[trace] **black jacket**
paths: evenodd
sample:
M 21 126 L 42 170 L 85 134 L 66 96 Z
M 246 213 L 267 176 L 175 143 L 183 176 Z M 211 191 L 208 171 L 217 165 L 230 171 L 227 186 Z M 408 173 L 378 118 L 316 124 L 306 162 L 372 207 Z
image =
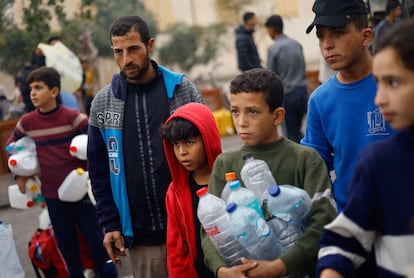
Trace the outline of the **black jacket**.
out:
M 248 30 L 242 25 L 241 25 L 235 29 L 236 41 L 236 45 L 238 62 L 239 70 L 244 71 L 254 68 L 261 68 L 260 58 L 255 44 L 253 38 L 253 34 L 254 30 Z

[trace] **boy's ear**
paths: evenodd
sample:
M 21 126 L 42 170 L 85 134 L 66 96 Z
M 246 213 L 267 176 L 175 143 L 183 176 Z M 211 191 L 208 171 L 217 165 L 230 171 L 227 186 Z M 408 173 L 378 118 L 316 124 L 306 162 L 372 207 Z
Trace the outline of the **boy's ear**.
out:
M 362 32 L 363 38 L 363 45 L 364 47 L 368 47 L 371 43 L 373 38 L 373 32 L 372 28 L 365 28 L 360 32 Z
M 56 98 L 59 94 L 60 91 L 58 87 L 53 87 L 52 90 L 52 96 L 54 96 Z
M 275 126 L 276 126 L 280 125 L 283 121 L 284 120 L 286 111 L 285 110 L 283 107 L 277 107 L 273 112 L 274 118 L 274 122 L 273 122 Z

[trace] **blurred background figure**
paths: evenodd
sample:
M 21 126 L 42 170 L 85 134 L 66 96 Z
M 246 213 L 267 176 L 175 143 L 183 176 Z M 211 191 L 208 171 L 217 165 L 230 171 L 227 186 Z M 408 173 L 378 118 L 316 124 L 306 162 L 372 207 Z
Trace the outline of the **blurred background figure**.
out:
M 6 91 L 4 85 L 0 84 L 0 120 L 7 120 L 9 116 L 9 109 L 11 105 L 10 104 L 6 97 Z
M 267 68 L 278 75 L 282 81 L 284 93 L 284 107 L 286 111 L 284 124 L 286 131 L 287 138 L 299 144 L 300 140 L 303 136 L 301 129 L 303 118 L 306 112 L 307 98 L 308 93 L 307 84 L 307 80 L 305 74 L 306 68 L 302 44 L 286 35 L 283 31 L 284 26 L 282 17 L 279 15 L 272 15 L 266 20 L 265 24 L 268 34 L 273 41 L 268 49 L 267 60 Z
M 96 93 L 94 89 L 95 76 L 92 68 L 90 60 L 86 57 L 80 57 L 80 60 L 82 68 L 83 73 L 82 74 L 82 82 L 81 86 L 76 93 L 80 93 L 81 95 L 85 111 L 85 112 L 89 117 L 90 111 L 90 106 L 94 97 Z
M 375 47 L 379 40 L 381 36 L 395 24 L 397 24 L 401 22 L 400 18 L 402 11 L 401 5 L 399 1 L 395 0 L 387 3 L 386 8 L 386 15 L 381 21 L 380 20 L 376 26 L 375 24 L 374 31 L 373 49 L 375 52 Z
M 236 43 L 237 56 L 238 66 L 241 71 L 245 71 L 254 68 L 261 68 L 261 64 L 260 59 L 255 42 L 253 36 L 254 29 L 257 22 L 255 14 L 252 12 L 246 12 L 243 16 L 243 23 L 235 29 Z

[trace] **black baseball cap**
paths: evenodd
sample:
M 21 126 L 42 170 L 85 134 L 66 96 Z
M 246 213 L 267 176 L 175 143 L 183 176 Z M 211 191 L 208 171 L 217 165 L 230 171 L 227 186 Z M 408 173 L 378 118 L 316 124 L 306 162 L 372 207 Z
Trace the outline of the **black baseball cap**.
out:
M 322 25 L 332 27 L 343 27 L 351 21 L 353 15 L 368 14 L 368 11 L 366 6 L 362 0 L 316 0 L 312 8 L 313 12 L 315 13 L 315 17 L 313 21 L 306 30 L 306 33 L 309 34 L 312 30 L 315 25 Z

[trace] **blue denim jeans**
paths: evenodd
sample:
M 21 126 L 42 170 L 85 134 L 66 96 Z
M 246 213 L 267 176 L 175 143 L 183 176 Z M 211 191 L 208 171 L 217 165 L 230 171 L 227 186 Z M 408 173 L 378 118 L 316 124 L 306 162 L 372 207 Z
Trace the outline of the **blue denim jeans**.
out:
M 79 244 L 76 227 L 78 227 L 85 238 L 91 251 L 95 264 L 95 270 L 100 277 L 117 277 L 117 271 L 115 265 L 106 263 L 109 258 L 103 244 L 103 233 L 98 224 L 95 208 L 86 195 L 83 199 L 77 202 L 64 202 L 58 199 L 45 198 L 51 222 L 57 241 L 59 249 L 67 265 L 70 277 L 84 277 L 83 272 L 79 249 Z

